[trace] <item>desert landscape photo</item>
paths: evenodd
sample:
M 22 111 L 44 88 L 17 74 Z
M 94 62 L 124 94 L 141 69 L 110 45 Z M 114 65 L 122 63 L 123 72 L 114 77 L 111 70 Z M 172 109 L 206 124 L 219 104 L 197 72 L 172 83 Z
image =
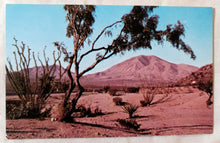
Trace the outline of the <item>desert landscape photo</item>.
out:
M 212 8 L 204 7 L 173 7 L 151 6 L 125 6 L 91 5 L 53 5 L 7 4 L 6 9 L 6 79 L 6 133 L 8 139 L 68 138 L 113 137 L 151 136 L 170 135 L 213 134 L 213 83 Z M 12 13 L 17 13 L 16 18 Z

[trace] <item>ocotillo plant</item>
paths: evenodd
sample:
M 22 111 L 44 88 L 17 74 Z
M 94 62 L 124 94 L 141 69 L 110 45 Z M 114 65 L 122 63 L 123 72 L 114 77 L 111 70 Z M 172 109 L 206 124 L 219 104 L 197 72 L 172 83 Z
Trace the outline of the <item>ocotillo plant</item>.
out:
M 13 67 L 12 63 L 8 58 L 8 65 L 6 65 L 6 73 L 11 85 L 16 93 L 20 99 L 22 104 L 22 109 L 25 113 L 26 114 L 22 116 L 25 117 L 38 117 L 41 113 L 41 111 L 44 107 L 45 103 L 47 99 L 55 88 L 55 83 L 54 76 L 57 66 L 56 64 L 59 63 L 59 77 L 58 79 L 61 83 L 61 78 L 65 72 L 61 73 L 61 63 L 60 61 L 61 53 L 60 49 L 57 49 L 57 52 L 53 51 L 53 64 L 49 66 L 49 58 L 46 57 L 46 54 L 45 49 L 43 50 L 44 62 L 40 59 L 38 54 L 38 59 L 40 63 L 43 70 L 42 74 L 40 76 L 39 74 L 37 62 L 34 52 L 31 53 L 31 49 L 22 42 L 21 41 L 21 46 L 18 45 L 18 41 L 14 38 L 15 44 L 12 45 L 17 49 L 13 52 L 15 60 L 15 67 Z M 29 68 L 31 60 L 33 60 L 35 67 L 36 70 L 35 75 L 35 81 L 31 81 L 30 76 L 30 70 Z

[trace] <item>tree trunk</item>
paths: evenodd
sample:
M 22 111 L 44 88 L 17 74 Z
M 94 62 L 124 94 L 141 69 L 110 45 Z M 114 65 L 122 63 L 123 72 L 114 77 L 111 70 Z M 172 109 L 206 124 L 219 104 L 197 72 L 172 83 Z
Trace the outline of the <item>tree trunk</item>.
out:
M 82 95 L 83 91 L 84 93 L 84 88 L 80 85 L 79 80 L 80 79 L 77 79 L 74 84 L 76 86 L 80 89 L 77 90 L 79 90 L 76 94 L 74 98 L 73 98 L 71 103 L 71 107 L 70 108 L 72 109 L 65 109 L 69 107 L 65 107 L 64 110 L 65 111 L 67 111 L 66 113 L 64 112 L 64 115 L 62 119 L 60 120 L 62 121 L 69 122 L 73 122 L 73 118 L 71 117 L 72 113 L 76 111 L 76 106 L 79 99 Z
M 84 88 L 80 85 L 79 81 L 77 81 L 77 85 L 78 89 L 79 90 L 75 96 L 72 100 L 72 110 L 74 111 L 76 108 L 77 103 L 79 99 L 82 95 L 84 91 Z
M 66 105 L 67 107 L 68 101 L 72 92 L 75 87 L 75 82 L 74 84 L 73 78 L 71 73 L 71 69 L 72 63 L 70 60 L 68 67 L 67 68 L 67 73 L 70 80 L 69 87 L 66 93 L 65 92 L 65 97 L 63 105 L 65 109 Z
M 72 59 L 71 58 L 68 66 L 67 68 L 66 68 L 68 76 L 70 81 L 69 83 L 69 87 L 65 94 L 65 98 L 62 104 L 62 107 L 59 108 L 63 108 L 58 110 L 61 110 L 62 114 L 61 112 L 61 117 L 58 118 L 59 121 L 69 121 L 70 119 L 70 117 L 72 113 L 70 113 L 72 109 L 69 109 L 70 106 L 68 106 L 69 104 L 68 102 L 70 98 L 71 94 L 73 90 L 76 86 L 76 84 L 74 82 L 71 72 L 72 63 Z

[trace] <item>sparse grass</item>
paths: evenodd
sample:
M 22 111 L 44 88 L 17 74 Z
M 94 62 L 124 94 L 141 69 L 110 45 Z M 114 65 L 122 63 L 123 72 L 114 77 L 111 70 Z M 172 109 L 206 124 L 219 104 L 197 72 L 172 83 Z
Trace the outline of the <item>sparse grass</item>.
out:
M 128 113 L 130 119 L 131 118 L 132 118 L 134 113 L 136 112 L 139 107 L 128 103 L 129 104 L 127 104 L 123 106 L 122 105 L 122 109 L 123 109 L 125 113 Z
M 138 130 L 139 129 L 141 124 L 138 124 L 136 120 L 132 119 L 117 119 L 117 122 L 122 126 L 128 128 L 126 129 L 131 129 Z

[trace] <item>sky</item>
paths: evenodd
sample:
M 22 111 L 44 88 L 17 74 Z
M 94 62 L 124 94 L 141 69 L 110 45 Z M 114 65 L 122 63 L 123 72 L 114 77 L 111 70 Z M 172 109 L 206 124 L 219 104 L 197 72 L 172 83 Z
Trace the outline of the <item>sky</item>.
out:
M 159 19 L 158 30 L 164 30 L 168 24 L 176 24 L 179 19 L 185 25 L 185 34 L 182 38 L 193 50 L 196 56 L 196 60 L 192 60 L 189 55 L 172 47 L 170 43 L 166 42 L 162 45 L 158 45 L 156 41 L 152 43 L 153 50 L 146 49 L 142 49 L 127 52 L 123 55 L 119 54 L 112 57 L 102 62 L 88 73 L 93 73 L 105 70 L 116 64 L 138 55 L 153 55 L 173 63 L 180 64 L 188 64 L 200 67 L 213 62 L 213 10 L 209 7 L 158 7 L 153 11 L 152 15 L 158 15 Z M 23 41 L 36 53 L 40 53 L 40 58 L 42 58 L 42 51 L 46 45 L 46 54 L 51 59 L 50 62 L 52 62 L 52 51 L 56 49 L 52 43 L 56 41 L 64 43 L 70 52 L 73 47 L 73 40 L 66 37 L 66 27 L 68 23 L 65 18 L 66 12 L 63 8 L 63 5 L 56 5 L 12 4 L 7 4 L 6 7 L 6 59 L 14 60 L 13 52 L 16 49 L 11 45 L 14 44 L 13 38 L 15 37 L 18 41 L 18 42 Z M 103 28 L 121 19 L 122 16 L 131 10 L 132 6 L 96 6 L 95 17 L 95 21 L 93 28 L 94 33 L 89 38 L 93 41 Z M 120 24 L 118 27 L 113 30 L 113 37 L 111 38 L 103 36 L 96 44 L 97 48 L 111 43 L 112 38 L 117 35 L 120 29 Z M 80 71 L 84 69 L 93 63 L 96 55 L 92 54 L 84 59 L 80 67 Z M 84 46 L 86 47 L 79 52 L 82 53 L 89 49 L 89 46 Z M 67 63 L 62 62 L 63 67 L 67 67 Z M 34 66 L 33 62 L 30 66 Z

